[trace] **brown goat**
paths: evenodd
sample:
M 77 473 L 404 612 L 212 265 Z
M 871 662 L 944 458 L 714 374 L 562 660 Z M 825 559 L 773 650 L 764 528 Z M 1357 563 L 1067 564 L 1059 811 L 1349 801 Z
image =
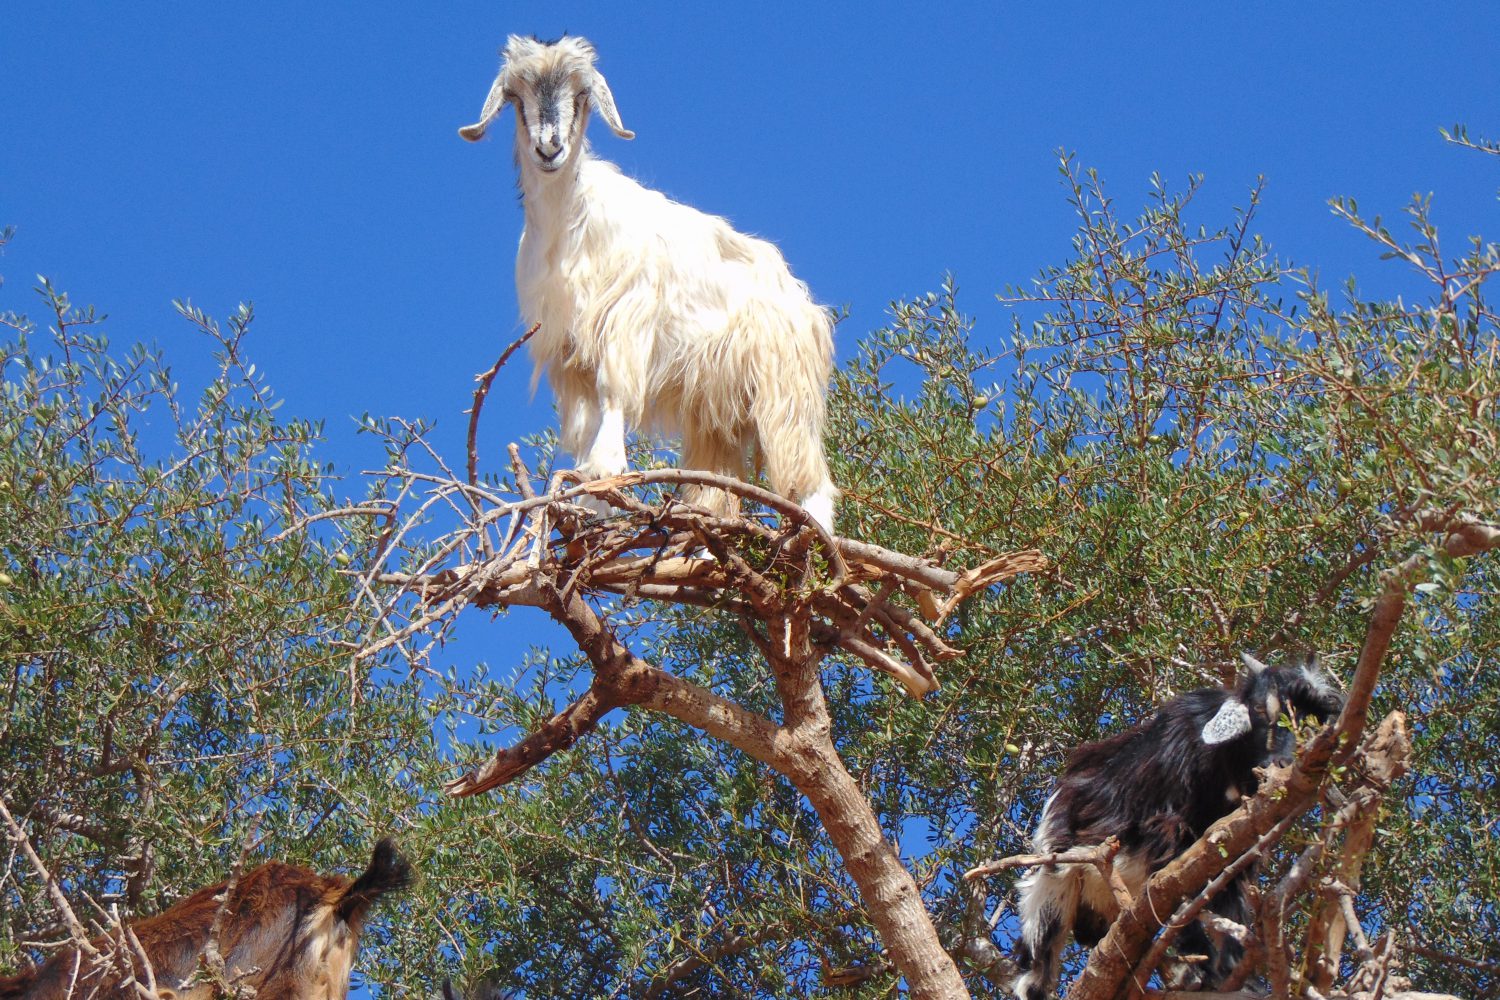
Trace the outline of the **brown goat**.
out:
M 86 949 L 67 947 L 39 966 L 0 979 L 0 1000 L 195 1000 L 234 995 L 236 986 L 252 987 L 256 1000 L 345 1000 L 351 969 L 368 910 L 381 896 L 409 885 L 413 872 L 388 838 L 377 843 L 369 866 L 357 879 L 321 875 L 302 867 L 272 861 L 244 875 L 235 883 L 226 907 L 221 898 L 229 882 L 203 888 L 158 915 L 126 924 L 115 932 L 95 938 Z M 223 961 L 223 983 L 217 982 L 206 955 L 217 917 L 219 925 L 215 943 Z

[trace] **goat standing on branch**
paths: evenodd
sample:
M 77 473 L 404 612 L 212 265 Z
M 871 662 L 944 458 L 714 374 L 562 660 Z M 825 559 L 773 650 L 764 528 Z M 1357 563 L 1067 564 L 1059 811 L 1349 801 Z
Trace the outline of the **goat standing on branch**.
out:
M 410 885 L 413 872 L 388 838 L 377 843 L 369 866 L 357 879 L 320 875 L 303 867 L 272 861 L 236 879 L 203 888 L 156 916 L 123 925 L 119 930 L 62 950 L 40 966 L 0 979 L 0 1000 L 170 1000 L 207 1000 L 246 985 L 262 1000 L 344 1000 L 360 937 L 369 910 L 381 897 Z M 218 984 L 205 977 L 205 969 L 223 979 Z
M 459 131 L 466 140 L 478 141 L 508 102 L 516 109 L 515 151 L 526 218 L 515 273 L 524 321 L 541 327 L 531 343 L 537 378 L 544 368 L 557 398 L 563 445 L 579 457 L 579 471 L 589 480 L 626 471 L 625 429 L 648 427 L 681 434 L 683 467 L 740 478 L 752 450 L 763 463 L 773 490 L 802 504 L 809 515 L 831 533 L 837 491 L 829 476 L 822 443 L 826 387 L 832 367 L 832 323 L 828 311 L 816 305 L 773 244 L 736 232 L 725 220 L 696 211 L 626 178 L 615 165 L 592 156 L 584 136 L 590 110 L 597 111 L 619 137 L 630 139 L 588 41 L 574 37 L 550 43 L 511 35 L 479 121 Z M 722 490 L 697 487 L 688 494 L 715 510 L 726 511 L 738 500 Z
M 1149 875 L 1172 861 L 1260 786 L 1256 768 L 1291 763 L 1296 749 L 1296 733 L 1278 720 L 1312 718 L 1325 723 L 1338 714 L 1344 699 L 1311 659 L 1306 665 L 1271 669 L 1247 654 L 1243 659 L 1249 671 L 1234 690 L 1213 688 L 1191 691 L 1168 702 L 1144 723 L 1116 736 L 1077 748 L 1070 758 L 1058 786 L 1045 805 L 1033 839 L 1037 854 L 1051 855 L 1118 837 L 1121 847 L 1113 867 L 1129 895 L 1138 897 Z M 1037 866 L 1020 884 L 1019 912 L 1022 928 L 1017 957 L 1022 973 L 1014 988 L 1020 1000 L 1040 1000 L 1054 991 L 1069 931 L 1085 945 L 1096 945 L 1123 908 L 1108 881 L 1094 865 L 1077 863 Z M 1228 936 L 1216 943 L 1197 921 L 1178 940 L 1185 951 L 1209 956 L 1199 983 L 1213 989 L 1228 977 L 1243 954 L 1240 944 Z M 1249 919 L 1242 876 L 1225 887 L 1208 905 L 1213 913 L 1242 925 Z

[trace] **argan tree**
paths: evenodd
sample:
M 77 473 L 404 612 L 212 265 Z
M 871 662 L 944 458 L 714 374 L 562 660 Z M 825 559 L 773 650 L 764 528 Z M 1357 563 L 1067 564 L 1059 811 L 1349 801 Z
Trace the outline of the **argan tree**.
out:
M 244 854 L 287 858 L 337 871 L 359 866 L 378 833 L 402 824 L 419 795 L 402 785 L 399 761 L 429 751 L 432 731 L 414 687 L 350 673 L 349 649 L 362 636 L 342 569 L 359 540 L 284 529 L 330 505 L 325 469 L 310 454 L 319 429 L 305 420 L 278 420 L 273 390 L 243 355 L 252 312 L 246 307 L 221 324 L 186 304 L 178 309 L 215 353 L 216 369 L 196 398 L 181 391 L 158 352 L 144 347 L 112 348 L 103 333 L 105 319 L 44 282 L 36 291 L 50 323 L 41 328 L 16 310 L 1 313 L 0 474 L 0 880 L 0 970 L 45 957 L 54 947 L 116 925 L 117 917 L 149 913 L 227 875 Z

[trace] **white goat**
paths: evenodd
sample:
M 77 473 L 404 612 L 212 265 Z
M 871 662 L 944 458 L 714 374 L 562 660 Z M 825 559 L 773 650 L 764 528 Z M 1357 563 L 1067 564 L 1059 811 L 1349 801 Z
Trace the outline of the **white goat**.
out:
M 624 128 L 607 83 L 594 67 L 595 49 L 584 39 L 570 36 L 552 43 L 511 35 L 478 123 L 458 130 L 465 139 L 477 142 L 508 102 L 516 108 L 515 152 L 526 218 L 515 267 L 518 295 L 526 324 L 541 324 L 530 345 L 536 365 L 533 386 L 544 368 L 558 401 L 563 445 L 579 457 L 579 472 L 591 479 L 626 470 L 626 427 L 681 433 L 683 467 L 742 477 L 752 448 L 759 455 L 773 490 L 801 502 L 809 515 L 832 532 L 836 490 L 829 477 L 822 444 L 826 387 L 832 364 L 832 317 L 815 303 L 773 244 L 736 232 L 726 221 L 678 203 L 624 176 L 614 164 L 593 157 L 583 136 L 591 107 L 623 139 L 635 135 Z M 733 500 L 718 490 L 694 490 L 694 500 L 722 510 Z

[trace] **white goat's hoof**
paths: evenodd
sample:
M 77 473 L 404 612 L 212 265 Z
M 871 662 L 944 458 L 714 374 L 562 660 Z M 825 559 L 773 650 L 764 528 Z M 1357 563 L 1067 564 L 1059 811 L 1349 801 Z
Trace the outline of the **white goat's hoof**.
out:
M 601 498 L 594 496 L 584 495 L 577 498 L 575 502 L 588 511 L 590 520 L 601 520 L 612 516 L 616 511 L 613 506 Z
M 805 500 L 802 505 L 807 514 L 825 530 L 830 536 L 834 536 L 834 502 L 832 496 L 824 491 L 820 490 Z

